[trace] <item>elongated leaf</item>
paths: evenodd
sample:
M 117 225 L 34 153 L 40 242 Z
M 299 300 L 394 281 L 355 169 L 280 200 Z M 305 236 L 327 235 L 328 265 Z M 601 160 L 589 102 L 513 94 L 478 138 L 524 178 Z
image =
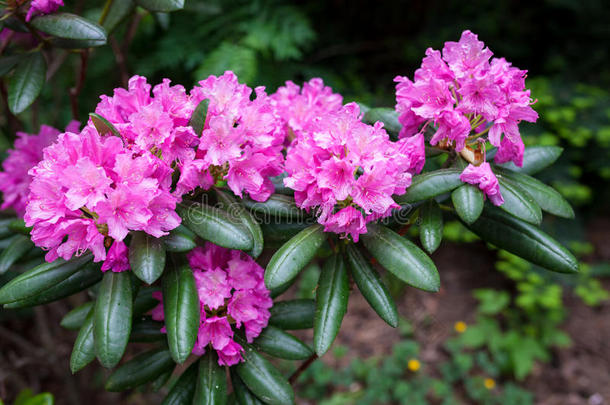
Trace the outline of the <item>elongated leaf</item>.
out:
M 420 216 L 421 220 L 420 231 L 420 240 L 422 245 L 427 252 L 431 254 L 439 247 L 442 239 L 443 227 L 443 223 L 442 212 L 437 202 L 430 198 L 422 207 Z M 454 193 L 460 189 L 458 188 Z
M 169 12 L 179 10 L 184 7 L 184 0 L 136 0 L 137 4 L 146 9 L 150 11 L 159 12 Z
M 102 278 L 102 274 L 99 263 L 87 263 L 77 271 L 64 280 L 36 294 L 26 298 L 6 304 L 4 308 L 9 308 L 13 309 L 37 306 L 62 299 L 84 290 L 99 282 Z
M 556 146 L 534 146 L 525 148 L 524 153 L 523 164 L 521 168 L 510 162 L 505 163 L 498 165 L 510 170 L 527 174 L 534 174 L 553 164 L 559 157 L 563 151 L 563 148 Z
M 45 82 L 46 76 L 46 62 L 41 52 L 35 52 L 26 57 L 22 58 L 16 65 L 14 73 L 8 80 L 8 104 L 10 111 L 14 114 L 18 114 L 24 111 L 33 103 L 40 93 Z
M 13 264 L 24 256 L 34 245 L 31 241 L 30 238 L 24 235 L 18 235 L 0 254 L 0 274 L 5 273 Z
M 440 287 L 440 281 L 438 272 L 433 262 L 426 254 L 410 241 L 387 228 L 376 224 L 367 224 L 368 233 L 361 236 L 367 249 L 380 264 L 398 278 L 411 286 L 427 291 L 434 292 L 438 291 Z
M 176 270 L 172 270 L 165 275 L 163 281 L 163 303 L 169 348 L 173 358 L 179 364 L 183 363 L 188 357 L 192 351 L 196 340 L 200 322 L 200 304 L 194 277 L 192 271 L 187 265 Z
M 398 314 L 396 304 L 390 293 L 378 274 L 372 267 L 355 245 L 349 244 L 346 251 L 346 256 L 351 272 L 353 278 L 360 291 L 370 305 L 381 318 L 392 327 L 398 327 Z
M 173 369 L 175 365 L 167 349 L 155 349 L 139 355 L 122 365 L 110 375 L 105 384 L 105 390 L 113 392 L 118 392 L 137 387 L 146 383 L 152 381 L 169 370 Z
M 273 326 L 267 326 L 255 340 L 252 344 L 260 350 L 275 357 L 291 360 L 299 360 L 306 359 L 314 353 L 311 348 L 297 338 L 292 335 L 287 333 L 280 329 Z
M 172 387 L 162 403 L 162 405 L 192 405 L 197 383 L 199 363 L 195 362 L 188 367 L 188 368 L 178 379 Z
M 315 221 L 302 220 L 304 221 L 271 221 L 267 223 L 263 222 L 261 223 L 261 227 L 264 237 L 264 242 L 266 247 L 278 248 L 302 231 L 315 223 Z
M 196 235 L 191 231 L 187 228 L 181 225 L 168 233 L 170 234 L 163 238 L 163 240 L 166 250 L 170 252 L 187 252 L 191 250 L 197 246 L 195 241 Z
M 242 224 L 237 222 L 227 213 L 217 208 L 202 204 L 196 203 L 189 206 L 180 205 L 177 209 L 178 214 L 182 217 L 184 225 L 200 237 L 220 246 L 232 249 L 245 250 L 251 250 L 253 247 L 253 239 L 251 233 Z
M 458 187 L 463 184 L 460 179 L 461 170 L 453 168 L 442 169 L 414 176 L 411 185 L 407 190 L 406 194 L 396 197 L 395 201 L 401 204 L 411 203 L 428 199 L 448 192 Z
M 96 113 L 90 113 L 89 116 L 97 131 L 101 135 L 113 135 L 121 138 L 121 135 L 117 128 L 105 118 L 100 115 Z
M 80 48 L 101 46 L 106 44 L 107 36 L 105 29 L 98 24 L 77 15 L 69 13 L 55 13 L 36 17 L 31 21 L 31 25 L 37 29 L 64 41 L 56 41 L 57 45 L 70 48 Z
M 328 259 L 323 268 L 320 277 L 316 294 L 316 310 L 314 318 L 314 344 L 315 350 L 318 356 L 323 355 L 329 349 L 337 335 L 343 318 L 347 310 L 349 291 L 348 279 L 346 267 L 342 257 L 336 253 Z
M 300 232 L 281 247 L 272 257 L 265 271 L 265 285 L 270 289 L 282 286 L 294 280 L 298 274 L 314 256 L 326 238 L 322 225 L 317 224 L 311 226 Z
M 162 240 L 154 237 L 143 232 L 136 232 L 133 236 L 129 248 L 129 262 L 132 270 L 138 278 L 148 284 L 154 283 L 161 275 L 165 267 L 166 256 L 165 247 Z
M 149 311 L 154 308 L 159 304 L 159 300 L 158 300 L 152 296 L 153 292 L 161 290 L 157 287 L 144 287 L 139 289 L 139 290 L 134 301 L 133 310 L 134 317 L 141 315 Z
M 205 127 L 209 105 L 209 99 L 203 99 L 198 105 L 193 112 L 189 124 L 197 135 L 201 135 Z
M 477 220 L 483 210 L 484 202 L 484 196 L 481 190 L 470 184 L 464 184 L 453 191 L 451 196 L 454 207 L 459 217 L 467 223 L 472 223 Z
M 527 192 L 543 210 L 560 217 L 567 218 L 574 218 L 574 211 L 570 205 L 561 195 L 561 194 L 551 187 L 532 177 L 525 174 L 512 172 L 508 170 L 500 170 L 501 176 L 507 181 L 514 184 Z
M 248 389 L 264 402 L 271 405 L 287 405 L 294 404 L 294 393 L 292 388 L 285 377 L 267 360 L 243 340 L 237 340 L 244 348 L 243 357 L 245 361 L 234 366 L 237 373 Z
M 148 342 L 165 341 L 166 335 L 160 331 L 164 325 L 162 322 L 158 322 L 153 320 L 149 317 L 144 317 L 146 318 L 139 319 L 133 322 L 132 329 L 130 335 L 129 342 Z
M 388 133 L 394 136 L 398 136 L 399 133 L 402 128 L 402 126 L 398 120 L 398 113 L 394 109 L 390 108 L 372 108 L 364 113 L 363 121 L 369 124 L 374 124 L 375 122 L 380 121 L 384 123 L 384 127 Z
M 486 241 L 500 248 L 504 249 L 533 263 L 553 271 L 571 273 L 578 271 L 578 261 L 572 254 L 558 242 L 535 226 L 514 217 L 494 207 L 486 207 L 481 217 L 474 223 L 467 227 Z
M 261 254 L 264 247 L 264 237 L 263 232 L 259 224 L 251 213 L 241 204 L 234 198 L 227 193 L 220 190 L 216 190 L 219 201 L 223 203 L 223 208 L 235 217 L 246 228 L 250 231 L 253 241 L 253 248 L 248 252 L 253 258 L 257 258 Z
M 304 211 L 298 208 L 293 197 L 281 194 L 272 194 L 266 202 L 259 202 L 249 199 L 244 199 L 243 201 L 246 206 L 257 213 L 259 218 L 263 219 L 264 223 L 268 221 L 273 217 L 297 219 L 304 217 Z
M 64 328 L 70 330 L 79 330 L 84 323 L 88 315 L 91 311 L 94 305 L 94 301 L 90 301 L 75 308 L 66 314 L 61 320 L 60 325 Z
M 120 1 L 107 1 L 107 6 L 110 2 L 110 8 L 109 8 L 102 24 L 102 25 L 108 34 L 112 33 L 116 27 L 128 17 L 135 9 L 135 5 L 133 0 L 122 0 Z
M 283 172 L 283 173 L 277 176 L 271 177 L 270 181 L 271 180 L 274 186 L 275 191 L 273 192 L 286 195 L 293 196 L 295 191 L 289 188 L 284 185 L 284 179 L 288 176 L 286 172 Z
M 173 369 L 171 369 L 162 374 L 150 383 L 150 388 L 153 392 L 157 392 L 160 390 L 167 384 L 171 377 L 173 373 Z
M 315 302 L 311 299 L 297 299 L 293 300 L 276 302 L 270 310 L 271 314 L 269 324 L 286 330 L 308 329 L 313 327 L 315 310 Z
M 19 218 L 12 221 L 11 222 L 8 226 L 11 231 L 23 235 L 30 235 L 32 228 L 26 226 L 24 220 L 20 218 Z
M 95 307 L 94 324 L 95 350 L 99 361 L 105 368 L 111 368 L 117 365 L 123 355 L 129 339 L 132 321 L 132 288 L 130 274 L 126 272 L 117 273 L 106 272 L 104 276 Z
M 232 368 L 230 373 L 233 390 L 238 405 L 263 405 L 263 403 L 250 391 L 237 374 Z
M 208 350 L 206 354 L 199 360 L 199 366 L 196 389 L 193 402 L 194 404 L 203 405 L 223 405 L 227 403 L 227 383 L 224 369 L 218 363 L 218 357 L 215 350 Z
M 88 262 L 92 260 L 92 255 L 86 254 L 78 258 L 73 259 L 67 262 L 61 259 L 58 259 L 51 263 L 44 263 L 11 280 L 0 289 L 0 304 L 5 304 L 22 300 L 38 294 L 54 286 L 72 275 Z
M 81 327 L 73 348 L 70 359 L 70 369 L 73 374 L 79 371 L 95 359 L 95 351 L 93 327 L 94 319 L 94 311 L 92 308 L 86 317 L 85 321 Z
M 525 221 L 535 224 L 540 224 L 542 220 L 542 213 L 540 207 L 533 198 L 525 190 L 513 183 L 506 181 L 501 175 L 497 175 L 501 194 L 504 199 L 504 203 L 500 207 L 505 211 Z

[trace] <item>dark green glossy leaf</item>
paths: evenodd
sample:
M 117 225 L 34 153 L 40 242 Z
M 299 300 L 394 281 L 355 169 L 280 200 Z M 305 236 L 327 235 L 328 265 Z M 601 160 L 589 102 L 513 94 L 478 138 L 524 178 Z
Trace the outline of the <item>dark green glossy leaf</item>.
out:
M 208 109 L 209 107 L 209 99 L 203 99 L 198 105 L 193 112 L 189 124 L 197 135 L 201 135 L 206 123 Z
M 284 185 L 284 179 L 288 176 L 286 172 L 283 172 L 283 173 L 277 176 L 271 177 L 271 180 L 274 186 L 275 190 L 274 192 L 279 194 L 290 195 L 294 195 L 294 190 L 293 190 L 289 188 Z
M 94 310 L 92 309 L 88 314 L 83 324 L 80 329 L 73 348 L 70 359 L 70 368 L 72 373 L 75 373 L 79 371 L 95 359 L 95 351 L 93 327 L 94 319 Z
M 13 264 L 24 256 L 35 245 L 31 242 L 30 238 L 24 235 L 17 235 L 12 241 L 0 254 L 0 274 L 2 274 L 8 270 Z
M 169 381 L 173 373 L 173 369 L 171 369 L 162 374 L 150 383 L 150 388 L 153 392 L 157 392 L 163 388 Z
M 132 270 L 138 278 L 148 284 L 154 283 L 161 275 L 165 267 L 166 256 L 165 247 L 162 239 L 154 237 L 143 232 L 135 232 L 132 237 L 129 249 L 129 262 Z
M 236 221 L 226 212 L 214 207 L 199 203 L 195 203 L 190 205 L 180 205 L 177 209 L 178 214 L 182 217 L 184 225 L 202 238 L 220 246 L 232 249 L 245 250 L 251 250 L 253 247 L 253 239 L 249 230 L 244 227 L 241 223 Z
M 192 405 L 197 383 L 199 363 L 195 362 L 188 367 L 188 368 L 178 379 L 172 387 L 162 403 L 162 405 Z
M 75 258 L 67 262 L 62 259 L 58 259 L 51 263 L 44 263 L 32 269 L 13 279 L 0 289 L 0 304 L 5 304 L 22 300 L 38 294 L 60 283 L 75 273 L 88 262 L 92 260 L 92 254 L 86 254 L 78 258 Z
M 529 174 L 534 174 L 553 164 L 559 157 L 563 151 L 563 148 L 556 146 L 534 146 L 525 148 L 524 153 L 523 164 L 521 168 L 510 162 L 500 164 L 499 166 L 518 172 Z
M 94 330 L 96 354 L 103 367 L 110 368 L 116 366 L 125 352 L 131 330 L 133 305 L 132 300 L 132 282 L 129 272 L 114 273 L 109 271 L 105 273 L 98 295 L 94 313 Z
M 199 366 L 196 389 L 194 397 L 193 404 L 204 405 L 223 405 L 227 403 L 227 382 L 224 368 L 218 365 L 218 357 L 215 350 L 207 350 L 206 354 L 199 360 Z
M 60 325 L 64 328 L 70 330 L 79 330 L 82 326 L 86 319 L 88 315 L 91 311 L 94 305 L 94 301 L 90 301 L 75 308 L 66 314 L 61 320 Z
M 314 344 L 315 350 L 318 356 L 323 355 L 329 349 L 338 333 L 343 318 L 347 310 L 349 292 L 348 277 L 346 267 L 343 259 L 339 254 L 335 254 L 326 261 L 321 272 L 316 293 L 316 310 L 314 318 Z
M 273 326 L 267 326 L 255 340 L 254 339 L 253 345 L 260 350 L 275 357 L 291 360 L 301 360 L 306 359 L 312 355 L 313 353 L 312 349 L 304 343 L 292 335 L 287 333 L 280 329 Z
M 396 304 L 393 299 L 387 288 L 376 271 L 372 267 L 355 245 L 349 244 L 346 250 L 346 255 L 348 263 L 350 267 L 352 276 L 360 291 L 367 301 L 380 317 L 392 327 L 398 327 L 398 314 Z
M 157 287 L 144 287 L 139 289 L 139 290 L 134 301 L 133 311 L 134 317 L 141 315 L 149 311 L 154 308 L 159 304 L 159 300 L 158 300 L 152 296 L 153 292 L 161 290 Z
M 394 109 L 390 108 L 372 108 L 364 113 L 363 121 L 369 124 L 373 124 L 378 121 L 384 122 L 384 127 L 388 133 L 392 135 L 397 136 L 402 128 L 402 126 L 398 120 L 398 113 Z
M 294 404 L 294 393 L 292 387 L 282 373 L 278 370 L 267 360 L 243 340 L 237 340 L 244 348 L 243 356 L 244 362 L 237 364 L 234 368 L 241 379 L 251 392 L 264 402 L 271 405 L 287 405 Z
M 168 342 L 173 359 L 180 364 L 186 360 L 192 351 L 196 340 L 200 322 L 200 304 L 194 277 L 192 271 L 187 265 L 178 269 L 168 272 L 163 279 L 163 302 Z
M 27 227 L 25 224 L 24 220 L 20 218 L 13 220 L 8 226 L 11 231 L 24 235 L 28 235 L 29 236 L 32 229 L 31 227 Z
M 250 391 L 237 374 L 232 368 L 230 373 L 233 390 L 236 400 L 237 404 L 242 405 L 263 405 L 263 403 Z
M 314 256 L 326 238 L 322 225 L 315 224 L 300 232 L 283 245 L 272 257 L 265 271 L 265 283 L 268 289 L 276 288 L 284 285 L 294 280 L 298 274 Z
M 0 77 L 4 76 L 10 72 L 13 68 L 25 55 L 21 54 L 15 54 L 17 55 L 4 56 L 0 57 Z
M 129 341 L 132 342 L 150 342 L 163 341 L 166 339 L 166 335 L 160 331 L 164 325 L 162 322 L 158 322 L 153 320 L 147 317 L 141 319 L 135 320 L 133 323 Z
M 304 211 L 298 208 L 293 197 L 281 194 L 272 194 L 266 202 L 260 202 L 249 199 L 244 199 L 243 202 L 247 207 L 256 213 L 258 218 L 262 220 L 261 222 L 266 222 L 270 220 L 274 217 L 297 219 L 304 217 Z
M 191 250 L 197 246 L 195 241 L 196 235 L 191 231 L 187 228 L 181 225 L 168 233 L 170 234 L 163 238 L 166 250 L 170 252 L 187 252 Z
M 46 62 L 41 52 L 35 52 L 23 58 L 17 63 L 14 73 L 8 80 L 8 104 L 10 111 L 14 114 L 18 114 L 24 111 L 33 103 L 40 93 L 45 82 L 46 78 Z
M 442 240 L 443 226 L 443 221 L 442 212 L 436 200 L 430 199 L 421 207 L 420 216 L 421 222 L 419 232 L 420 230 L 420 242 L 426 251 L 431 254 L 439 247 Z M 458 188 L 454 193 L 461 188 Z
M 406 194 L 396 197 L 395 200 L 400 204 L 412 203 L 435 197 L 453 190 L 463 184 L 460 179 L 461 170 L 453 168 L 441 169 L 435 171 L 413 176 L 411 185 L 407 190 Z
M 504 199 L 504 203 L 500 207 L 500 208 L 516 217 L 528 222 L 535 224 L 540 224 L 542 220 L 542 213 L 540 207 L 533 198 L 533 197 L 520 187 L 514 183 L 506 181 L 501 175 L 497 175 L 501 194 Z
M 137 4 L 146 9 L 150 11 L 159 12 L 169 12 L 179 10 L 184 7 L 184 0 L 136 0 Z
M 69 48 L 81 48 L 101 46 L 106 44 L 107 37 L 105 29 L 98 24 L 77 15 L 68 13 L 54 13 L 37 17 L 31 20 L 31 25 L 41 31 L 60 39 L 60 41 L 56 41 L 56 45 Z
M 386 227 L 374 224 L 367 224 L 368 233 L 361 236 L 367 249 L 380 264 L 398 278 L 411 286 L 427 291 L 434 292 L 438 291 L 440 287 L 440 281 L 438 272 L 434 264 L 427 254 L 425 253 L 414 244 Z
M 121 134 L 112 123 L 111 123 L 106 119 L 100 115 L 95 113 L 90 113 L 89 116 L 97 131 L 101 135 L 113 135 L 121 138 Z
M 316 222 L 304 220 L 302 221 L 269 221 L 268 223 L 262 222 L 261 227 L 264 237 L 265 247 L 278 248 L 302 231 Z
M 484 202 L 484 196 L 481 190 L 477 187 L 470 184 L 464 184 L 452 192 L 451 196 L 454 207 L 459 217 L 466 223 L 472 223 L 477 220 L 483 210 Z
M 315 302 L 311 299 L 294 299 L 296 300 L 281 301 L 275 302 L 273 307 L 270 309 L 271 315 L 269 322 L 269 324 L 285 330 L 308 329 L 313 327 L 315 310 Z
M 220 190 L 216 190 L 217 196 L 219 200 L 223 205 L 223 208 L 235 217 L 246 228 L 250 231 L 253 241 L 253 247 L 250 251 L 246 252 L 255 259 L 261 254 L 264 247 L 264 235 L 259 223 L 247 209 L 234 198 L 227 193 Z
M 139 355 L 122 365 L 111 374 L 108 378 L 105 385 L 106 390 L 112 392 L 118 392 L 134 388 L 154 380 L 168 371 L 173 369 L 175 365 L 167 349 L 155 349 Z
M 133 11 L 135 7 L 133 0 L 122 0 L 118 1 L 108 0 L 106 3 L 106 7 L 110 6 L 102 23 L 102 25 L 108 34 L 112 33 L 116 27 L 126 19 Z
M 578 271 L 578 261 L 567 249 L 537 227 L 506 213 L 494 207 L 486 207 L 481 217 L 474 223 L 468 226 L 472 231 L 486 241 L 500 248 L 504 249 L 533 263 L 553 271 L 571 273 Z

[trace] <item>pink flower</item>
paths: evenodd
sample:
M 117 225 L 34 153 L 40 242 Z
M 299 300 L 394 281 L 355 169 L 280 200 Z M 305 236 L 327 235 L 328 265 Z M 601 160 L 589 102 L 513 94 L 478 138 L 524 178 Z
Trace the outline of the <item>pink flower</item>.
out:
M 360 233 L 361 234 L 367 233 L 366 223 L 362 213 L 352 206 L 347 206 L 331 216 L 325 223 L 325 232 L 333 232 L 347 237 L 347 235 L 351 236 L 354 242 L 358 242 Z
M 250 344 L 267 325 L 270 315 L 269 309 L 272 305 L 272 300 L 263 280 L 264 271 L 251 257 L 240 251 L 223 248 L 208 242 L 204 247 L 198 247 L 191 251 L 187 256 L 194 275 L 198 291 L 201 311 L 201 322 L 196 343 L 192 353 L 196 355 L 203 355 L 207 349 L 213 349 L 218 353 L 220 365 L 231 366 L 242 361 L 243 347 L 234 340 L 235 330 L 242 329 L 245 333 L 246 339 Z M 162 297 L 160 293 L 153 296 L 161 302 L 153 311 L 153 320 L 163 320 Z
M 30 21 L 33 16 L 41 14 L 49 14 L 55 12 L 59 7 L 64 5 L 63 0 L 31 0 L 30 7 L 26 16 L 26 21 Z
M 123 242 L 115 241 L 109 249 L 107 253 L 107 257 L 101 268 L 102 271 L 106 271 L 110 269 L 114 272 L 121 272 L 130 269 L 127 246 Z
M 462 33 L 459 43 L 450 41 L 446 42 L 443 51 L 443 58 L 457 77 L 463 77 L 484 68 L 493 54 L 488 48 L 486 48 L 483 42 L 478 40 L 478 36 L 467 30 Z
M 489 162 L 484 162 L 479 166 L 475 166 L 470 164 L 465 168 L 460 176 L 460 180 L 466 183 L 477 185 L 487 196 L 494 205 L 498 206 L 503 204 L 504 200 L 501 195 L 498 180 L 492 171 Z

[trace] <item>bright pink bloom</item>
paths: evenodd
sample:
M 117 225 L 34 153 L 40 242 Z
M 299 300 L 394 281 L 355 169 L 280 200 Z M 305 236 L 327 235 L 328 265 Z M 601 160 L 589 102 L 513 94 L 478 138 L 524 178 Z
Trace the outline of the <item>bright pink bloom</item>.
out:
M 127 246 L 122 242 L 118 241 L 114 241 L 107 253 L 107 257 L 101 268 L 102 271 L 106 271 L 110 269 L 114 272 L 121 272 L 130 269 Z
M 64 6 L 63 0 L 31 0 L 30 7 L 26 16 L 26 21 L 30 21 L 33 16 L 41 14 L 49 14 L 55 12 L 60 6 Z
M 479 166 L 475 166 L 470 164 L 465 168 L 460 176 L 460 180 L 467 183 L 477 185 L 487 196 L 494 205 L 498 206 L 503 204 L 504 200 L 501 195 L 498 180 L 492 171 L 489 162 L 484 162 Z
M 202 356 L 209 347 L 218 353 L 220 365 L 230 366 L 241 362 L 243 349 L 234 339 L 235 330 L 240 329 L 245 332 L 246 340 L 251 343 L 267 325 L 270 315 L 269 309 L 272 305 L 272 300 L 263 280 L 264 271 L 251 257 L 240 251 L 223 248 L 208 242 L 204 247 L 197 247 L 188 254 L 189 263 L 193 271 L 198 291 L 201 311 L 201 323 L 193 353 Z M 161 302 L 153 311 L 153 320 L 164 320 L 161 293 L 154 295 Z

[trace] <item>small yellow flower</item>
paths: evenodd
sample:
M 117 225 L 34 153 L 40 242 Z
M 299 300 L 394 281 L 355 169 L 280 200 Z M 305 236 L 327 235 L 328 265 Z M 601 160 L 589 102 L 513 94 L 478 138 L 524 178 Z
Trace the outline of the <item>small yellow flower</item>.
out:
M 491 389 L 495 388 L 496 384 L 495 380 L 491 378 L 486 378 L 484 381 L 484 386 L 489 390 L 493 390 Z
M 461 334 L 461 333 L 465 332 L 467 328 L 467 324 L 466 323 L 462 321 L 459 321 L 454 324 L 454 329 L 456 332 Z
M 421 363 L 416 359 L 410 359 L 408 362 L 407 366 L 410 371 L 412 372 L 416 372 L 420 369 L 421 365 Z

